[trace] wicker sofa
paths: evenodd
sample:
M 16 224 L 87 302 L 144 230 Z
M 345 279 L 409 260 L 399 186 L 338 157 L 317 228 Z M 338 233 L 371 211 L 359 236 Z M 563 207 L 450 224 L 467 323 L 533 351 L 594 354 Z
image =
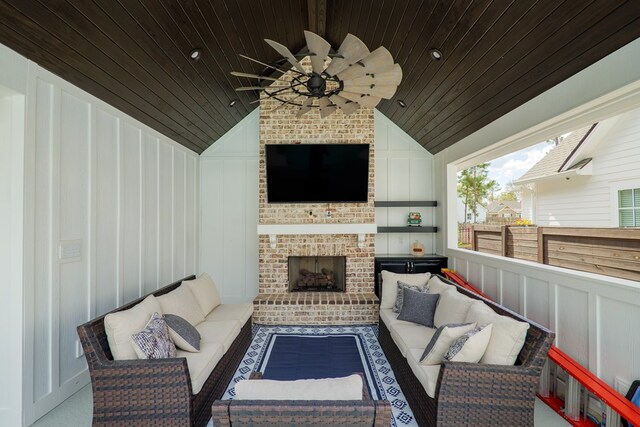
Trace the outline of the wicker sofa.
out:
M 333 427 L 388 427 L 391 422 L 392 412 L 390 403 L 386 400 L 372 400 L 365 384 L 363 384 L 362 400 L 340 401 L 336 400 L 216 400 L 212 407 L 212 415 L 213 427 L 247 427 L 251 426 L 292 427 L 310 426 Z M 254 371 L 251 375 L 251 380 L 261 380 L 261 373 Z
M 251 305 L 228 305 L 222 304 L 211 311 L 207 317 L 222 327 L 233 324 L 233 331 L 225 336 L 224 351 L 208 376 L 202 379 L 197 394 L 193 393 L 193 379 L 190 375 L 189 366 L 192 362 L 189 355 L 179 352 L 176 358 L 160 359 L 114 360 L 105 329 L 104 318 L 108 313 L 81 325 L 77 329 L 88 364 L 93 389 L 93 426 L 205 426 L 211 416 L 211 403 L 221 397 L 251 341 Z M 183 280 L 193 280 L 196 276 L 189 276 L 149 294 L 156 297 L 167 294 L 180 286 Z M 130 309 L 144 300 L 148 295 L 115 309 L 111 313 Z M 197 357 L 200 353 L 191 353 Z
M 447 361 L 435 366 L 437 381 L 431 391 L 433 397 L 429 396 L 424 375 L 420 372 L 422 368 L 416 360 L 424 348 L 407 350 L 405 341 L 401 345 L 402 325 L 409 322 L 398 321 L 390 309 L 381 310 L 379 325 L 379 340 L 419 425 L 426 426 L 533 426 L 535 397 L 542 369 L 554 337 L 551 331 L 487 299 L 481 297 L 439 276 L 443 282 L 456 288 L 463 296 L 484 302 L 496 313 L 529 324 L 524 344 L 517 357 L 515 365 L 502 365 L 454 362 Z M 420 328 L 427 328 L 420 325 L 413 325 Z M 400 347 L 405 345 L 404 352 Z

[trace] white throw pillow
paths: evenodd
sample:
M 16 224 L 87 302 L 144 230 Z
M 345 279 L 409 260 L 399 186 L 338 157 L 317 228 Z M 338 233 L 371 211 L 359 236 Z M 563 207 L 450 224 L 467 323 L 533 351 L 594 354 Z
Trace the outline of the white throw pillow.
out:
M 183 281 L 181 285 L 186 285 L 193 294 L 199 305 L 203 314 L 206 316 L 221 303 L 221 299 L 219 293 L 215 284 L 211 277 L 206 273 L 202 273 L 199 277 L 193 280 Z
M 529 327 L 529 323 L 518 321 L 510 317 L 497 314 L 491 308 L 481 301 L 477 301 L 470 308 L 465 319 L 466 322 L 475 322 L 479 325 L 493 323 L 493 329 L 488 346 L 480 362 L 484 364 L 513 365 L 524 344 Z
M 241 380 L 235 386 L 236 399 L 243 400 L 362 400 L 363 383 L 360 375 L 355 374 L 343 378 L 309 379 L 290 381 L 283 381 L 259 379 L 253 380 Z
M 384 270 L 381 272 L 382 280 L 382 284 L 380 309 L 391 308 L 395 306 L 397 295 L 397 282 L 400 281 L 409 285 L 418 286 L 425 286 L 427 283 L 431 275 L 430 273 L 406 274 L 399 274 Z
M 194 326 L 195 326 L 204 321 L 204 315 L 195 297 L 188 287 L 182 284 L 172 291 L 164 295 L 157 297 L 164 314 L 173 314 L 182 317 Z
M 444 360 L 455 362 L 461 362 L 476 363 L 480 361 L 486 350 L 490 340 L 493 326 L 489 324 L 483 327 L 478 327 L 462 335 L 454 341 L 445 355 Z
M 436 328 L 445 325 L 450 324 L 471 323 L 465 320 L 469 308 L 475 300 L 460 293 L 455 288 L 443 292 L 440 296 L 434 317 L 434 324 Z
M 437 365 L 442 363 L 444 356 L 449 349 L 452 343 L 458 338 L 468 332 L 476 328 L 476 323 L 468 323 L 466 324 L 450 324 L 439 327 L 426 347 L 420 360 L 420 364 L 425 365 Z
M 104 317 L 104 325 L 110 349 L 114 359 L 115 360 L 138 359 L 137 355 L 134 349 L 131 337 L 145 328 L 151 317 L 155 312 L 162 314 L 162 309 L 156 296 L 150 295 L 130 309 L 108 314 Z
M 441 294 L 447 291 L 447 290 L 456 289 L 456 286 L 443 282 L 437 275 L 432 275 L 427 284 L 427 288 L 429 293 L 436 293 Z

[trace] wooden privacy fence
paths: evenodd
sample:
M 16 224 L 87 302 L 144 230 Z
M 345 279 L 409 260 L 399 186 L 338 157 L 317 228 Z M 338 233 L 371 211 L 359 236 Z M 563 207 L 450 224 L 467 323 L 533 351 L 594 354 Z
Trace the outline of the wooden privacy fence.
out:
M 640 281 L 640 229 L 630 228 L 592 228 L 491 225 L 475 225 L 473 230 L 472 250 L 572 269 Z

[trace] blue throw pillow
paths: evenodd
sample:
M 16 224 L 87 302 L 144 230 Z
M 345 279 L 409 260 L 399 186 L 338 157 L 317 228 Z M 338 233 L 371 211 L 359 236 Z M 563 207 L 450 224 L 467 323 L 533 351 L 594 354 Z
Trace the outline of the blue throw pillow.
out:
M 406 288 L 404 288 L 403 305 L 400 313 L 397 319 L 424 325 L 430 327 L 434 327 L 434 316 L 437 303 L 440 296 L 439 294 L 430 294 Z

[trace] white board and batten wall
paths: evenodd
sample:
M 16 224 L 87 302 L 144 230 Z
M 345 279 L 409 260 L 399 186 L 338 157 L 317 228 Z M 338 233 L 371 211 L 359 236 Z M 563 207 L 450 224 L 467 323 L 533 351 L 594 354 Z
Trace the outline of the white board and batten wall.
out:
M 213 277 L 221 291 L 223 302 L 249 302 L 258 294 L 258 238 L 256 229 L 258 221 L 258 180 L 259 112 L 257 108 L 201 155 L 201 243 L 200 264 L 201 270 L 207 272 Z M 433 200 L 432 156 L 387 118 L 376 110 L 374 116 L 375 124 L 375 172 L 376 200 Z M 435 245 L 433 235 L 425 233 L 395 233 L 376 235 L 376 253 L 408 253 L 413 240 L 420 240 L 425 246 L 427 252 L 432 252 Z M 409 209 L 422 211 L 423 225 L 435 225 L 434 208 L 376 208 L 376 221 L 378 226 L 405 225 Z
M 640 283 L 632 281 L 458 249 L 456 222 L 456 173 L 458 169 L 499 157 L 555 135 L 629 111 L 640 106 L 640 40 L 636 40 L 438 154 L 434 158 L 436 191 L 446 201 L 437 211 L 438 218 L 446 221 L 446 226 L 438 236 L 437 249 L 447 254 L 451 266 L 493 299 L 556 332 L 556 345 L 623 394 L 633 380 L 640 378 L 640 335 L 637 330 L 640 320 Z M 627 135 L 620 133 L 620 140 L 626 144 Z M 611 226 L 608 216 L 602 226 Z
M 24 423 L 31 423 L 89 382 L 87 367 L 75 328 L 84 322 L 182 277 L 198 272 L 199 232 L 199 166 L 198 155 L 6 48 L 0 46 L 0 58 L 16 63 L 24 63 L 28 71 L 22 93 L 26 94 L 24 160 L 24 279 L 19 288 L 23 294 L 25 314 L 24 349 Z M 0 84 L 15 77 L 3 69 Z

